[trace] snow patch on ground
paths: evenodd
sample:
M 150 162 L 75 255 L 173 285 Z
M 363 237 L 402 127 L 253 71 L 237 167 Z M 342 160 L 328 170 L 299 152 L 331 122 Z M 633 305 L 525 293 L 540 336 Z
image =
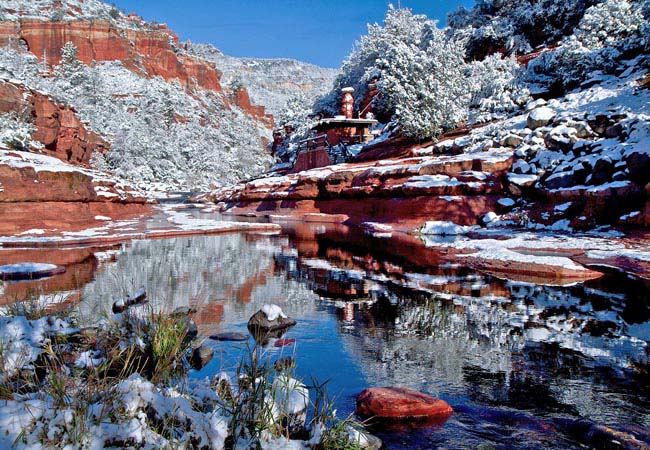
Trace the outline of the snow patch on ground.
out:
M 440 235 L 444 236 L 459 235 L 464 235 L 479 228 L 475 226 L 464 226 L 458 225 L 452 222 L 444 221 L 427 221 L 419 230 L 419 234 L 430 235 Z

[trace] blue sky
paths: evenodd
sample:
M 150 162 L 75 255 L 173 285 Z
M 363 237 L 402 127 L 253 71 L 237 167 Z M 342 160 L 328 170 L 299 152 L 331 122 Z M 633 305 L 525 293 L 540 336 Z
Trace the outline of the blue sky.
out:
M 195 42 L 209 42 L 229 55 L 271 58 L 280 57 L 289 57 L 328 67 L 338 67 L 350 50 L 354 42 L 365 32 L 367 23 L 381 22 L 390 1 L 380 0 L 231 0 L 113 0 L 112 2 L 126 12 L 136 12 L 146 20 L 166 23 L 184 40 L 189 39 Z M 460 5 L 471 6 L 473 0 L 401 0 L 402 5 L 444 23 L 446 13 L 455 9 Z

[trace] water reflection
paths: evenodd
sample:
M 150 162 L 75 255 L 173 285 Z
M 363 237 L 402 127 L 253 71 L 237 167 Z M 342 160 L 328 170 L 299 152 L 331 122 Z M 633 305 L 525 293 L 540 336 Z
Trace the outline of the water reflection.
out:
M 114 299 L 145 285 L 155 306 L 169 310 L 188 305 L 199 310 L 195 318 L 203 332 L 245 330 L 247 319 L 265 303 L 277 303 L 299 322 L 286 336 L 297 340 L 296 348 L 268 348 L 274 359 L 290 354 L 298 360 L 298 374 L 309 380 L 311 375 L 330 380 L 330 391 L 337 395 L 340 414 L 353 412 L 355 395 L 368 385 L 400 385 L 437 395 L 451 403 L 458 413 L 442 428 L 387 433 L 378 431 L 390 448 L 475 448 L 482 444 L 497 448 L 581 448 L 579 443 L 560 419 L 585 419 L 624 429 L 646 429 L 650 428 L 648 366 L 650 331 L 649 288 L 644 282 L 611 275 L 571 287 L 554 287 L 499 279 L 444 261 L 440 254 L 413 239 L 375 239 L 358 230 L 336 225 L 288 224 L 282 236 L 224 235 L 135 242 L 93 253 L 92 279 L 82 288 L 82 311 L 90 318 L 109 308 Z M 242 344 L 212 342 L 220 356 L 196 376 L 204 376 L 235 364 L 242 350 Z

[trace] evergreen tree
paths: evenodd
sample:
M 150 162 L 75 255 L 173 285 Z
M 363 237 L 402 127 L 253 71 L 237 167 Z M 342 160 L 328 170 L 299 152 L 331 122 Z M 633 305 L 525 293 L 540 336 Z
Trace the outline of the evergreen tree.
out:
M 60 63 L 55 70 L 56 74 L 72 86 L 78 86 L 83 84 L 87 81 L 87 77 L 85 73 L 86 66 L 78 59 L 78 48 L 71 42 L 67 42 L 61 50 L 61 59 Z

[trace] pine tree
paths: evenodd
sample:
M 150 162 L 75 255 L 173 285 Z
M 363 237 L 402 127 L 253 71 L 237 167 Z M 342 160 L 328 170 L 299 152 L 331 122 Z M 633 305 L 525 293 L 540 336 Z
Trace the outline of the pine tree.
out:
M 87 77 L 85 73 L 86 66 L 78 59 L 78 48 L 71 42 L 67 42 L 61 50 L 61 59 L 60 64 L 55 68 L 56 75 L 67 81 L 72 86 L 79 86 L 87 81 Z

